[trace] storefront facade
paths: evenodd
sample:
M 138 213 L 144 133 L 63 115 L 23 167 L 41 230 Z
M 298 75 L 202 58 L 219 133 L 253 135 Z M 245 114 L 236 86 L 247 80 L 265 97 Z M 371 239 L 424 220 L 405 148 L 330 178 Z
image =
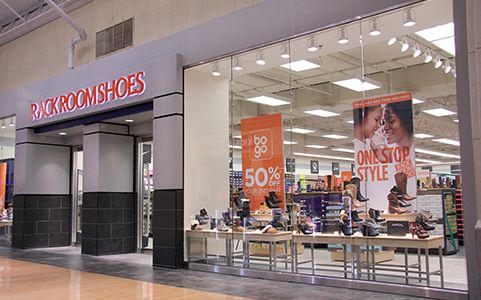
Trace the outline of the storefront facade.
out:
M 306 161 L 292 148 L 296 140 L 292 129 L 298 127 L 315 127 L 314 120 L 296 124 L 297 107 L 290 106 L 288 111 L 263 109 L 254 112 L 248 107 L 238 107 L 233 96 L 250 84 L 260 95 L 244 95 L 250 97 L 275 93 L 292 104 L 294 89 L 313 85 L 298 78 L 291 65 L 278 89 L 264 90 L 253 81 L 244 80 L 232 70 L 241 63 L 258 60 L 261 49 L 266 57 L 284 45 L 291 56 L 295 55 L 296 43 L 309 44 L 308 38 L 319 34 L 313 46 L 329 49 L 332 45 L 323 33 L 335 32 L 336 38 L 342 27 L 348 28 L 351 40 L 362 50 L 370 42 L 359 38 L 373 18 L 396 13 L 400 16 L 409 8 L 422 10 L 425 1 L 354 1 L 341 9 L 336 1 L 305 1 L 301 3 L 290 1 L 264 1 L 254 6 L 153 42 L 112 55 L 64 74 L 0 96 L 9 105 L 1 105 L 0 116 L 16 116 L 14 210 L 12 247 L 19 248 L 66 246 L 71 244 L 72 186 L 71 170 L 72 144 L 82 144 L 84 153 L 83 172 L 82 253 L 93 255 L 136 252 L 138 243 L 136 161 L 138 154 L 134 133 L 129 126 L 107 122 L 114 118 L 152 110 L 151 130 L 154 168 L 153 185 L 153 266 L 181 268 L 188 262 L 193 269 L 211 271 L 215 270 L 231 274 L 391 292 L 419 296 L 464 298 L 467 292 L 457 289 L 446 289 L 442 286 L 418 285 L 377 280 L 368 262 L 356 263 L 354 250 L 350 253 L 352 258 L 343 268 L 342 276 L 311 273 L 295 272 L 292 244 L 285 243 L 284 259 L 291 255 L 282 272 L 269 272 L 272 263 L 252 268 L 244 255 L 251 250 L 250 240 L 231 231 L 223 238 L 216 233 L 198 243 L 197 236 L 192 237 L 184 230 L 199 221 L 196 216 L 201 208 L 206 208 L 211 218 L 220 219 L 235 199 L 232 185 L 243 187 L 246 178 L 231 172 L 246 170 L 245 137 L 251 135 L 241 120 L 280 113 L 280 134 L 280 150 L 272 154 L 281 156 L 276 163 L 264 166 L 268 175 L 280 181 L 272 185 L 284 185 L 290 177 L 297 184 L 294 170 L 287 169 L 286 157 L 310 166 L 311 175 L 322 169 L 327 163 L 339 171 L 351 170 L 354 159 L 343 156 L 317 154 Z M 445 84 L 455 84 L 460 131 L 463 190 L 476 190 L 477 184 L 475 156 L 473 110 L 465 102 L 475 106 L 477 99 L 468 85 L 475 83 L 473 75 L 468 76 L 468 46 L 476 47 L 468 42 L 466 9 L 464 1 L 453 2 L 456 40 L 456 59 L 447 57 L 456 67 L 456 78 L 446 79 Z M 479 292 L 478 264 L 475 228 L 477 217 L 476 195 L 464 192 L 464 232 L 470 298 L 476 299 Z M 44 134 L 76 126 L 82 127 L 82 142 L 72 141 L 67 137 Z M 284 203 L 282 214 L 288 213 L 286 204 L 298 192 L 283 186 L 275 192 Z M 357 245 L 361 251 L 372 249 L 374 255 L 376 244 L 356 244 L 354 237 L 345 237 L 349 242 L 330 241 L 326 244 Z M 235 263 L 234 239 L 245 243 L 240 265 Z M 353 100 L 365 100 L 379 95 L 366 93 L 363 88 L 358 93 L 342 95 Z M 360 53 L 342 59 L 364 66 L 367 57 Z M 200 253 L 206 256 L 201 260 L 192 260 L 190 250 L 194 246 L 205 247 Z M 262 199 L 253 201 L 255 194 L 248 194 L 252 204 L 257 201 L 250 211 L 259 210 Z M 322 109 L 319 102 L 303 106 L 305 111 Z M 407 33 L 401 31 L 381 40 L 398 37 L 400 42 Z M 209 260 L 208 253 L 222 258 L 222 265 Z M 249 130 L 278 130 L 276 124 Z M 396 95 L 401 92 L 389 87 L 382 95 Z M 330 134 L 335 132 L 344 126 L 332 125 Z M 385 25 L 399 20 L 388 18 L 380 24 Z M 219 71 L 220 79 L 212 78 L 211 71 Z M 316 144 L 316 140 L 307 138 L 303 144 Z M 315 86 L 323 94 L 334 91 Z M 370 73 L 363 69 L 360 73 L 364 80 Z M 286 123 L 290 123 L 289 137 L 285 135 Z M 369 273 L 361 278 L 358 267 Z M 312 244 L 303 250 L 307 253 L 315 248 Z M 263 81 L 274 80 L 266 72 Z M 275 16 L 266 24 L 264 16 Z M 429 269 L 412 276 L 427 275 Z M 278 253 L 276 242 L 269 245 Z M 324 58 L 326 70 L 331 62 Z M 297 243 L 310 244 L 308 238 Z M 378 68 L 387 74 L 393 70 Z M 293 56 L 284 62 L 294 62 Z M 415 181 L 407 186 L 415 188 Z M 413 93 L 405 99 L 412 100 Z

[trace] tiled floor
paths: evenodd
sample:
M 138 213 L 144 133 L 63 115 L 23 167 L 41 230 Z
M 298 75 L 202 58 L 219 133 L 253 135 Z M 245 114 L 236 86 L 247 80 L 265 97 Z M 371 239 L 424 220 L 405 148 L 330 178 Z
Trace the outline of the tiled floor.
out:
M 190 294 L 190 290 L 194 290 L 218 294 L 256 299 L 341 299 L 345 300 L 354 299 L 387 299 L 393 300 L 402 299 L 420 299 L 416 298 L 396 295 L 390 295 L 366 291 L 350 290 L 321 286 L 308 285 L 285 282 L 277 282 L 255 278 L 246 278 L 185 270 L 155 269 L 151 267 L 151 254 L 130 254 L 96 257 L 80 255 L 78 248 L 71 247 L 30 250 L 19 250 L 0 247 L 0 257 L 45 264 L 75 270 L 133 279 L 139 281 L 131 288 L 138 290 L 143 286 L 149 290 L 151 285 L 144 285 L 140 283 L 158 283 L 172 287 L 181 287 L 189 290 L 184 293 L 185 299 L 196 298 Z M 2 273 L 2 282 L 8 282 L 15 278 L 15 282 L 22 281 L 22 275 L 14 276 Z M 112 287 L 99 285 L 99 292 L 105 289 L 113 289 L 118 286 L 114 283 Z M 106 294 L 102 299 L 126 299 L 118 298 L 114 295 Z M 41 274 L 31 274 L 31 276 L 46 276 L 51 273 L 42 271 Z M 84 285 L 74 285 L 72 289 L 83 289 Z M 76 299 L 75 292 L 64 299 Z M 0 268 L 4 268 L 6 263 L 4 259 L 0 263 Z M 22 289 L 17 289 L 18 293 L 22 293 Z M 66 280 L 60 276 L 58 280 Z M 142 295 L 137 299 L 144 299 Z M 209 296 L 202 299 L 210 299 Z

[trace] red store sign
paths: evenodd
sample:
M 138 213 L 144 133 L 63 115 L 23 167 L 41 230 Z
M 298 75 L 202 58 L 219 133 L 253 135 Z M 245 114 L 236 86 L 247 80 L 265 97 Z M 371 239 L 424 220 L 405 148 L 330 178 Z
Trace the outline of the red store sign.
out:
M 33 103 L 30 105 L 32 121 L 43 119 L 78 110 L 97 105 L 102 105 L 108 102 L 119 100 L 142 94 L 145 90 L 146 86 L 144 79 L 145 71 L 139 71 L 125 76 L 124 76 L 89 87 L 70 92 L 56 97 L 49 98 L 45 100 Z

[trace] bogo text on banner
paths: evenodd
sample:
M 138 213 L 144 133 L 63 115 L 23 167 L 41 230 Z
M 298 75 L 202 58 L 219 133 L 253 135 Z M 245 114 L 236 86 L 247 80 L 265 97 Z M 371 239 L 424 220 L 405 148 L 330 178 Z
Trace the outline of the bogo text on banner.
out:
M 245 195 L 251 202 L 250 210 L 255 210 L 259 208 L 261 203 L 265 201 L 265 197 L 269 197 L 269 192 L 275 192 L 277 197 L 283 201 L 279 207 L 284 207 L 284 176 L 283 153 L 282 120 L 281 113 L 262 116 L 243 119 L 241 120 L 242 152 L 243 190 Z

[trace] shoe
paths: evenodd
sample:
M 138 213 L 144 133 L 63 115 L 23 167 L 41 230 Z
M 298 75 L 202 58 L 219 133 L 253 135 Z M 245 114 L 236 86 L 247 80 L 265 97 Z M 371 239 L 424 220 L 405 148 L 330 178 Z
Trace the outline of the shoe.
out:
M 357 190 L 356 196 L 357 200 L 361 202 L 365 202 L 369 200 L 370 199 L 365 197 L 361 194 L 360 189 L 360 178 L 356 177 L 353 177 L 350 182 L 350 184 L 354 184 L 356 186 Z
M 277 197 L 275 192 L 274 191 L 270 191 L 269 194 L 270 199 L 271 197 L 272 202 L 277 204 L 282 203 L 282 202 L 283 201 L 278 198 Z
M 397 195 L 392 192 L 388 194 L 387 199 L 389 203 L 388 210 L 389 213 L 392 214 L 403 214 L 408 212 L 409 211 L 405 208 L 400 207 L 399 202 Z
M 276 203 L 272 202 L 271 198 L 268 196 L 263 197 L 265 198 L 265 202 L 269 208 L 273 209 L 274 208 L 280 208 L 278 204 L 279 203 Z
M 372 227 L 371 223 L 366 222 L 362 222 L 364 223 L 360 224 L 359 228 L 363 236 L 377 236 L 379 235 L 379 231 L 373 227 Z
M 217 221 L 217 230 L 220 231 L 228 231 L 229 229 L 226 225 L 223 218 L 219 218 Z
M 313 233 L 313 229 L 308 226 L 305 224 L 300 223 L 300 224 L 297 225 L 298 231 L 302 232 L 304 234 L 311 234 Z
M 426 231 L 419 225 L 415 222 L 412 222 L 411 221 L 409 230 L 412 236 L 413 239 L 415 234 L 416 234 L 418 238 L 423 239 L 427 238 L 429 237 L 429 233 Z
M 229 211 L 225 211 L 227 212 L 222 212 L 222 217 L 224 221 L 225 225 L 230 226 L 232 225 L 232 213 L 229 213 Z
M 200 216 L 204 217 L 208 216 L 208 214 L 205 208 L 202 208 L 200 211 Z
M 351 201 L 351 204 L 352 208 L 358 208 L 364 206 L 364 204 L 357 200 L 357 187 L 353 184 L 349 184 L 345 187 L 345 191 L 344 193 L 345 195 L 350 197 Z M 345 204 L 345 208 L 348 209 L 348 207 L 346 207 L 346 202 Z
M 384 222 L 385 220 L 385 218 L 382 218 L 379 210 L 376 210 L 372 208 L 370 208 L 368 212 L 370 218 L 374 220 L 376 222 Z
M 341 233 L 345 236 L 351 236 L 352 234 L 352 229 L 349 225 L 342 221 L 340 221 L 339 224 L 339 234 Z
M 353 222 L 361 222 L 364 220 L 362 219 L 358 216 L 358 212 L 356 211 L 351 211 L 351 218 Z
M 191 223 L 191 230 L 201 230 L 199 224 L 198 220 L 192 220 Z
M 423 218 L 419 215 L 417 215 L 415 221 L 416 219 L 416 223 L 422 227 L 425 231 L 431 231 L 435 229 L 435 226 L 430 225 L 423 220 Z
M 425 222 L 429 222 L 434 221 L 432 213 L 428 210 L 421 209 L 418 213 L 418 214 Z
M 415 199 L 416 197 L 411 196 L 407 194 L 407 181 L 408 179 L 406 174 L 402 172 L 400 172 L 395 174 L 395 178 L 396 184 L 400 191 L 401 191 L 403 200 L 410 201 Z
M 409 207 L 412 205 L 409 203 L 405 202 L 405 200 L 401 198 L 398 198 L 398 202 L 400 207 L 404 208 L 405 207 Z

